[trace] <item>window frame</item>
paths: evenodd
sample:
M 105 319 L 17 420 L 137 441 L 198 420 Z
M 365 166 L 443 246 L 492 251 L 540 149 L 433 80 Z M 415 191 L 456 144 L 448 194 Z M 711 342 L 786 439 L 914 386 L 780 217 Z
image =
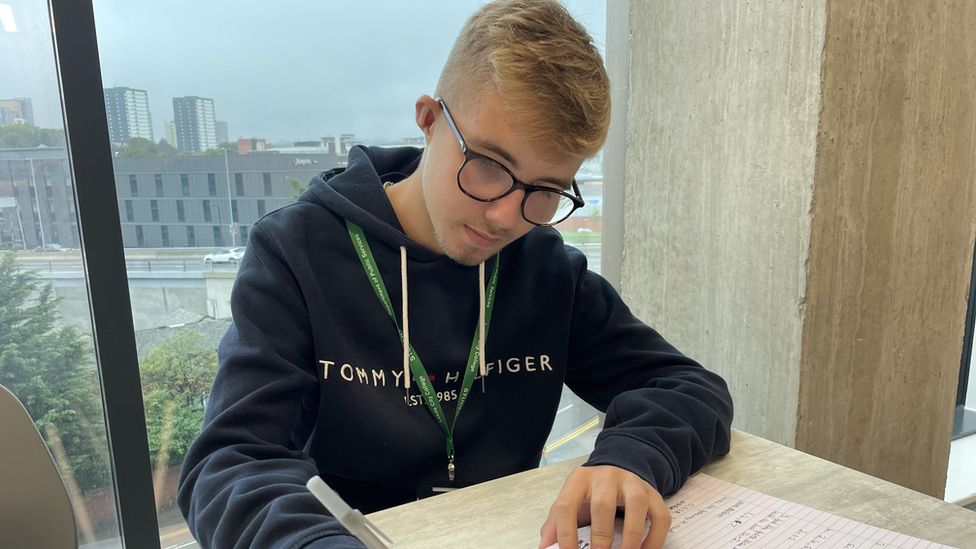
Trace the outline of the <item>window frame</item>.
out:
M 123 546 L 161 549 L 153 489 L 152 474 L 137 352 L 122 242 L 122 225 L 117 206 L 119 197 L 115 187 L 116 180 L 105 106 L 91 0 L 50 0 L 49 7 L 54 39 L 54 55 L 64 120 L 68 158 L 76 194 L 79 240 L 84 251 L 82 258 L 92 321 L 92 334 L 102 399 L 116 507 Z

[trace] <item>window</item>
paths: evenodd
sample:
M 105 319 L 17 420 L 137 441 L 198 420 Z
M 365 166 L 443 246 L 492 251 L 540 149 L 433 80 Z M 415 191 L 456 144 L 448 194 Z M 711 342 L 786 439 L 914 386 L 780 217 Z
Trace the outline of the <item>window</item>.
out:
M 56 224 L 52 224 L 51 227 L 51 242 L 56 244 L 59 243 L 59 238 L 58 227 Z
M 135 197 L 139 196 L 138 193 L 138 188 L 136 175 L 129 175 L 130 191 L 131 196 Z
M 152 199 L 150 202 L 151 209 L 152 221 L 159 222 L 159 216 L 158 201 Z
M 155 178 L 156 196 L 159 197 L 164 197 L 164 192 L 162 176 L 161 174 L 155 174 Z
M 238 202 L 237 200 L 233 200 L 231 205 L 232 207 L 232 222 L 236 224 L 239 220 L 238 211 Z
M 169 231 L 167 225 L 160 226 L 162 245 L 164 247 L 170 247 Z
M 178 221 L 183 222 L 185 221 L 184 200 L 177 200 L 176 202 Z
M 49 198 L 53 197 L 53 192 L 50 175 L 45 174 L 44 177 L 46 192 L 46 196 Z
M 54 214 L 55 212 L 55 205 L 53 201 L 49 201 L 51 202 L 48 202 L 49 209 L 49 213 Z
M 235 173 L 235 180 L 236 190 L 237 196 L 244 196 L 244 192 L 243 175 L 240 173 Z
M 243 187 L 242 173 L 236 196 L 221 199 L 224 189 L 231 190 L 226 179 L 217 186 L 216 172 L 225 177 L 224 158 L 205 156 L 192 152 L 184 157 L 173 154 L 168 158 L 116 158 L 116 166 L 120 171 L 117 177 L 119 199 L 127 202 L 123 219 L 127 220 L 123 233 L 127 240 L 123 245 L 135 247 L 166 245 L 171 246 L 228 246 L 232 239 L 223 235 L 222 229 L 232 221 L 247 217 L 250 224 L 254 219 L 249 208 L 251 198 L 263 198 L 258 202 L 257 213 L 261 216 L 288 202 L 295 193 L 285 176 L 290 176 L 306 184 L 313 174 L 338 167 L 343 155 L 312 156 L 315 165 L 293 163 L 288 156 L 271 154 L 229 155 L 230 172 L 249 170 L 252 175 L 252 189 L 256 196 L 250 198 Z M 268 102 L 258 94 L 234 94 L 230 90 L 245 89 L 253 75 L 265 74 L 267 67 L 253 57 L 243 58 L 227 57 L 221 58 L 221 64 L 227 64 L 228 72 L 219 74 L 197 70 L 193 63 L 213 64 L 212 56 L 199 55 L 199 43 L 193 40 L 192 19 L 181 18 L 177 12 L 170 21 L 154 15 L 165 13 L 165 9 L 158 6 L 149 9 L 141 3 L 122 6 L 118 3 L 96 2 L 94 7 L 99 34 L 103 41 L 100 50 L 104 53 L 113 51 L 112 42 L 103 42 L 106 38 L 116 42 L 137 36 L 168 36 L 170 40 L 148 41 L 144 44 L 148 58 L 168 57 L 181 60 L 181 63 L 173 66 L 156 64 L 147 68 L 149 74 L 136 81 L 126 82 L 119 79 L 120 75 L 131 74 L 132 56 L 106 56 L 102 58 L 103 78 L 108 86 L 114 81 L 122 85 L 147 88 L 156 128 L 155 142 L 161 137 L 159 129 L 170 142 L 168 128 L 158 126 L 164 116 L 173 121 L 173 113 L 181 117 L 181 112 L 174 113 L 170 104 L 172 95 L 212 94 L 216 112 L 238 112 L 235 124 L 241 124 L 239 133 L 255 131 L 260 133 L 247 137 L 267 138 L 268 141 L 318 135 L 320 122 L 308 123 L 305 117 L 288 117 L 280 111 L 280 102 Z M 200 410 L 177 408 L 177 425 L 166 423 L 162 400 L 153 400 L 151 390 L 144 384 L 144 402 L 150 437 L 150 448 L 162 448 L 159 444 L 162 434 L 173 434 L 168 460 L 162 459 L 160 468 L 153 466 L 158 486 L 167 486 L 166 491 L 155 498 L 161 513 L 171 513 L 174 506 L 170 487 L 174 470 L 178 474 L 185 440 L 192 440 L 191 431 L 200 427 L 182 420 Z M 156 170 L 170 174 L 169 182 L 176 183 L 176 174 L 181 175 L 179 192 L 174 186 L 172 197 L 166 187 L 161 194 L 157 186 L 143 190 L 141 196 L 149 201 L 151 196 L 161 197 L 182 198 L 182 208 L 177 204 L 177 216 L 167 216 L 164 234 L 161 218 L 146 227 L 145 210 L 140 207 L 140 223 L 138 233 L 130 228 L 135 226 L 133 201 L 124 198 L 125 178 L 129 173 L 142 174 L 147 186 Z M 368 135 L 392 142 L 421 135 L 412 122 L 412 113 L 402 111 L 398 114 L 390 114 L 385 108 L 372 110 L 357 103 L 357 112 L 346 121 L 335 120 L 335 131 Z M 388 31 L 369 36 L 360 36 L 364 33 L 353 34 L 350 40 L 335 42 L 335 55 L 345 58 L 364 46 L 379 46 L 392 62 L 397 54 L 408 54 L 417 47 L 431 46 L 428 36 L 416 44 L 402 41 L 408 40 Z M 308 16 L 288 20 L 289 27 L 285 29 L 274 26 L 281 21 L 266 21 L 268 28 L 261 31 L 288 41 L 311 30 L 321 17 L 310 17 L 322 3 L 307 2 L 305 6 L 281 6 L 280 11 L 293 14 L 304 14 Z M 132 305 L 136 333 L 153 328 L 159 320 L 179 306 L 176 299 L 162 304 L 146 299 L 134 299 Z M 205 291 L 202 296 L 192 297 L 203 304 L 193 302 L 193 309 L 208 317 L 204 322 L 225 320 L 229 318 L 229 304 L 222 296 L 206 296 Z M 220 24 L 208 27 L 208 36 L 232 49 L 246 48 L 254 39 L 254 33 L 230 32 L 229 26 Z M 400 75 L 393 75 L 393 85 L 382 87 L 382 92 L 388 94 L 370 102 L 384 107 L 388 104 L 412 104 L 415 97 L 411 95 L 405 99 L 399 95 L 404 88 L 411 89 L 402 82 Z M 443 24 L 457 30 L 481 0 L 468 0 L 466 8 L 447 10 L 452 13 L 444 14 Z M 109 528 L 99 528 L 97 535 L 99 539 L 86 539 L 80 542 L 81 546 L 121 546 L 103 538 L 102 531 Z M 264 115 L 260 113 L 265 108 L 277 127 L 262 134 L 261 126 L 254 121 L 255 112 L 259 121 Z M 576 431 L 581 423 L 570 424 L 563 419 L 575 413 L 571 410 L 563 413 L 563 404 L 556 422 L 570 433 Z M 179 143 L 170 143 L 187 146 L 197 138 L 196 132 L 182 127 Z M 175 537 L 176 527 L 167 534 L 162 546 L 166 547 L 185 542 L 183 538 Z M 297 105 L 286 105 L 308 113 L 314 104 L 299 104 L 305 98 L 299 95 L 292 99 Z M 238 243 L 249 243 L 249 226 L 239 225 Z M 374 90 L 359 89 L 353 84 L 335 93 L 363 94 Z M 434 49 L 442 45 L 445 49 L 441 53 L 446 55 L 451 37 L 438 35 L 439 39 Z M 169 282 L 164 280 L 168 273 L 157 272 L 153 283 L 165 288 Z M 135 174 L 130 179 L 131 198 L 140 197 Z M 195 204 L 201 204 L 204 211 L 204 217 L 197 216 Z M 391 23 L 379 19 L 375 22 L 382 30 Z M 196 186 L 191 194 L 189 173 L 193 173 Z M 189 333 L 193 326 L 189 324 L 183 329 L 169 333 Z M 194 395 L 201 408 L 206 399 L 204 395 Z M 25 212 L 24 226 L 30 231 L 29 212 Z M 211 226 L 214 240 L 207 239 L 206 226 Z M 344 136 L 342 143 L 332 143 L 344 150 L 348 147 Z M 148 350 L 163 343 L 163 337 L 150 344 Z M 139 360 L 146 374 L 147 358 L 141 353 L 144 358 Z M 363 126 L 359 120 L 376 121 L 372 126 Z M 195 227 L 201 227 L 201 240 L 196 240 Z M 106 485 L 95 488 L 107 488 L 111 494 L 111 474 Z M 222 80 L 230 80 L 228 87 L 215 86 Z M 108 207 L 116 206 L 114 215 L 118 215 L 117 202 L 108 201 Z M 226 202 L 232 198 L 238 199 L 235 207 Z M 85 129 L 71 126 L 72 134 Z M 145 294 L 145 289 L 137 289 L 133 295 Z M 162 516 L 161 526 L 172 524 Z M 238 201 L 240 197 L 249 197 L 243 204 Z M 192 81 L 187 79 L 186 74 L 195 74 Z M 196 226 L 186 225 L 191 217 Z M 46 225 L 42 228 L 47 237 L 49 230 Z M 173 272 L 172 277 L 178 278 L 184 275 Z M 583 422 L 587 419 L 577 414 L 576 418 Z M 280 60 L 282 68 L 286 68 L 286 60 Z M 350 104 L 346 101 L 337 100 L 337 104 Z M 222 214 L 226 209 L 228 219 L 223 219 Z M 227 269 L 227 275 L 232 275 L 233 269 Z M 337 2 L 336 9 L 346 4 Z M 594 33 L 600 43 L 600 33 Z M 206 190 L 200 189 L 206 180 Z M 590 249 L 595 249 L 597 245 L 589 244 Z M 156 232 L 155 226 L 160 226 L 160 233 Z M 82 227 L 84 233 L 88 233 L 87 227 Z M 427 67 L 434 71 L 440 67 Z M 114 183 L 110 178 L 102 181 Z M 595 22 L 601 22 L 601 18 L 596 17 Z M 6 35 L 0 32 L 4 36 L 20 36 L 13 34 Z M 259 128 L 246 131 L 247 127 Z M 193 197 L 193 201 L 185 201 L 189 197 Z M 175 283 L 186 282 L 178 279 Z M 385 0 L 393 5 L 393 0 Z M 15 71 L 14 82 L 18 78 Z M 257 174 L 263 175 L 259 181 Z M 144 233 L 149 226 L 149 234 Z M 245 212 L 238 211 L 241 206 Z M 563 449 L 573 445 L 566 444 Z M 202 253 L 193 257 L 202 257 Z M 152 455 L 158 459 L 158 453 Z M 563 432 L 556 439 L 563 437 Z M 276 196 L 278 190 L 283 192 Z

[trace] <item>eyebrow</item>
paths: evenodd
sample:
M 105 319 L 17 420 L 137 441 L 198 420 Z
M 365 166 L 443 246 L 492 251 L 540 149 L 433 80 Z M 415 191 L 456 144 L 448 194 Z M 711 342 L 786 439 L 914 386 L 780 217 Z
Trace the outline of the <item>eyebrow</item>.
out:
M 486 149 L 500 156 L 504 159 L 515 169 L 519 169 L 519 164 L 517 160 L 500 146 L 492 142 L 475 138 L 468 141 L 479 148 Z
M 520 167 L 517 160 L 500 146 L 492 142 L 474 138 L 466 141 L 470 144 L 479 148 L 486 149 L 496 154 L 505 160 L 516 170 Z M 537 181 L 553 184 L 564 190 L 568 190 L 572 188 L 572 180 L 563 180 L 555 178 L 540 178 Z

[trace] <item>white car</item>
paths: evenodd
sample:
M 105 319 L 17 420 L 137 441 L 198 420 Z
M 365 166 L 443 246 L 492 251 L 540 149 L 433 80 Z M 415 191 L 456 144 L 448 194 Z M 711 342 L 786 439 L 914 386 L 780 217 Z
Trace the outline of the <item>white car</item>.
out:
M 208 267 L 213 265 L 215 263 L 225 263 L 236 264 L 242 260 L 246 248 L 242 247 L 237 247 L 235 248 L 229 248 L 221 249 L 214 253 L 208 254 L 204 257 L 204 262 Z

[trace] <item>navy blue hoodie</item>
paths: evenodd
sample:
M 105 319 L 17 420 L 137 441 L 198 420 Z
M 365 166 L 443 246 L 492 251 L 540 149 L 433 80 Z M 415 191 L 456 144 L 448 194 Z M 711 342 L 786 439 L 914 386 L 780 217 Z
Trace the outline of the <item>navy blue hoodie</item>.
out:
M 445 438 L 412 384 L 409 398 L 403 382 L 402 349 L 396 328 L 377 298 L 356 255 L 343 220 L 348 219 L 362 227 L 398 315 L 401 298 L 400 246 L 407 248 L 410 341 L 425 366 L 448 419 L 453 415 L 479 313 L 479 268 L 463 266 L 408 239 L 382 187 L 382 181 L 399 181 L 417 169 L 421 150 L 413 148 L 387 149 L 356 147 L 350 152 L 348 166 L 318 175 L 296 203 L 269 214 L 255 224 L 230 300 L 234 321 L 219 346 L 219 364 L 201 433 L 184 460 L 178 503 L 194 535 L 203 548 L 361 548 L 303 487 L 317 473 L 354 507 L 366 513 L 414 500 L 419 485 L 447 484 Z M 600 276 L 588 270 L 584 254 L 564 244 L 556 229 L 538 227 L 502 250 L 496 300 L 486 343 L 487 376 L 477 380 L 455 427 L 457 485 L 473 484 L 537 467 L 555 416 L 563 384 L 608 416 L 587 465 L 614 465 L 636 473 L 665 495 L 673 493 L 711 457 L 729 452 L 732 403 L 725 382 L 676 350 L 651 328 L 634 317 L 613 288 Z

